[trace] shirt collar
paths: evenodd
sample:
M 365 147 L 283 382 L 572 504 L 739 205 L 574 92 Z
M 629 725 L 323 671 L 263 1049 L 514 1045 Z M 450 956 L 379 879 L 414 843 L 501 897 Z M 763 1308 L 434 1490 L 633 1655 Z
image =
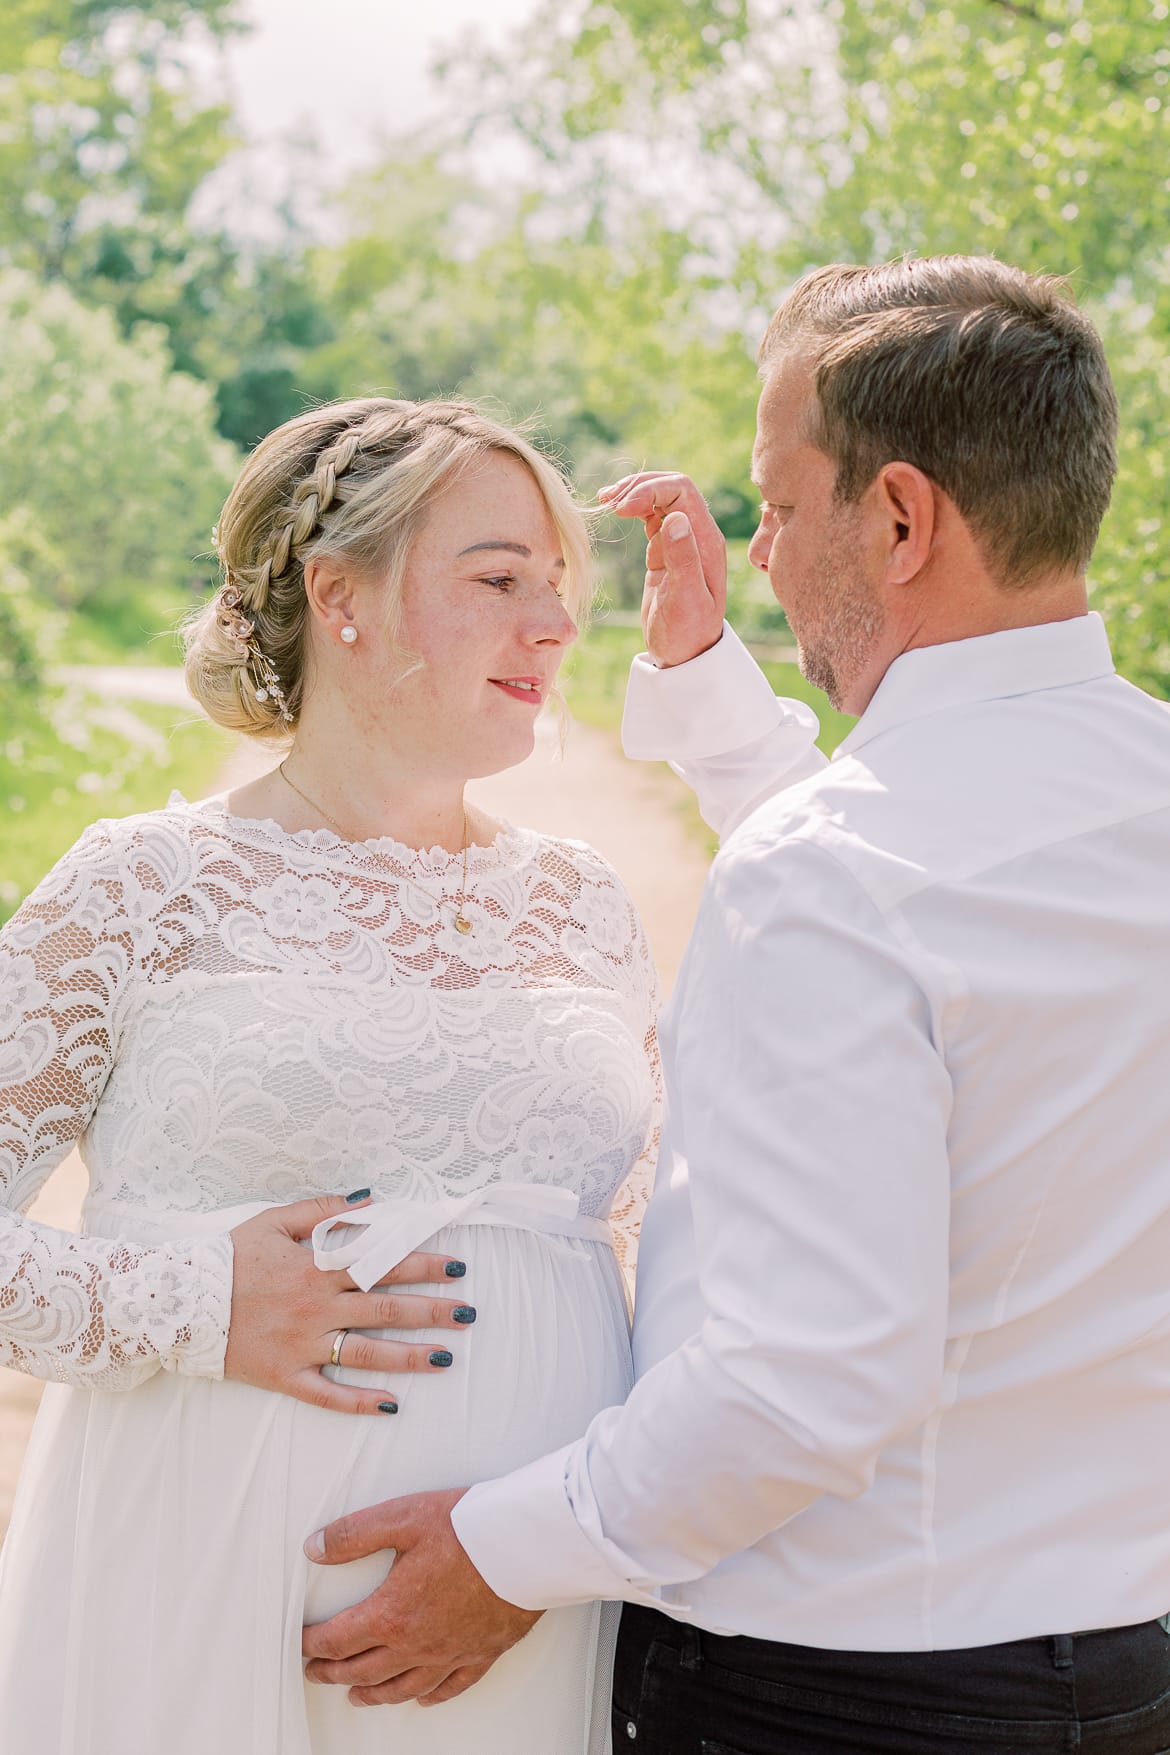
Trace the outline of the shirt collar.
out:
M 915 649 L 900 656 L 890 665 L 863 715 L 835 751 L 834 758 L 853 753 L 890 727 L 946 709 L 1090 681 L 1113 673 L 1114 667 L 1105 626 L 1096 611 L 1071 619 L 1000 631 L 987 635 Z

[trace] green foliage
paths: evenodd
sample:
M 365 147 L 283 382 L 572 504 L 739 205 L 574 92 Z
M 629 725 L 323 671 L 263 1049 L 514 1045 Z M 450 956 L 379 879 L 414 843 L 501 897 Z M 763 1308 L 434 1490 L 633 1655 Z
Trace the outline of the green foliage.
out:
M 12 270 L 0 277 L 0 465 L 8 508 L 23 507 L 26 527 L 42 541 L 34 576 L 40 605 L 89 609 L 106 603 L 117 608 L 146 584 L 176 591 L 209 578 L 209 533 L 232 473 L 233 454 L 214 432 L 213 396 L 207 387 L 172 372 L 160 332 L 142 329 L 131 344 L 120 339 L 110 313 L 85 309 L 62 286 L 44 290 L 29 276 Z
M 203 102 L 190 50 L 199 37 L 217 39 L 231 29 L 237 0 L 117 0 L 6 0 L 0 56 L 0 263 L 24 267 L 46 281 L 63 281 L 84 297 L 115 305 L 124 329 L 144 315 L 180 330 L 223 269 L 223 247 L 198 238 L 184 218 L 193 193 L 233 145 L 225 106 Z
M 680 255 L 676 306 L 702 307 L 716 261 L 737 295 L 724 319 L 758 336 L 768 309 L 805 267 L 830 260 L 880 261 L 907 252 L 993 252 L 1031 270 L 1065 272 L 1105 336 L 1122 404 L 1121 476 L 1090 579 L 1125 672 L 1152 689 L 1170 693 L 1170 438 L 1164 421 L 1170 357 L 1170 11 L 1165 0 L 1120 0 L 1108 9 L 1080 0 L 840 0 L 762 0 L 665 8 L 646 0 L 576 0 L 568 29 L 560 0 L 550 0 L 506 53 L 484 63 L 477 126 L 519 134 L 555 166 L 560 187 L 593 194 L 592 223 L 613 236 L 637 204 L 646 153 L 665 139 L 693 169 L 688 205 L 677 224 L 710 252 Z M 722 462 L 703 484 L 734 480 L 732 456 L 747 449 L 750 424 L 712 434 Z M 624 141 L 629 183 L 622 184 L 622 157 L 603 133 Z
M 741 337 L 714 322 L 706 305 L 719 291 L 718 278 L 694 272 L 686 239 L 648 214 L 635 242 L 542 235 L 530 202 L 507 205 L 424 160 L 389 163 L 351 192 L 352 233 L 343 244 L 314 253 L 318 305 L 332 314 L 333 338 L 300 357 L 297 382 L 308 397 L 381 391 L 413 398 L 452 392 L 475 397 L 509 417 L 534 415 L 552 447 L 568 457 L 585 491 L 648 463 L 670 463 L 705 481 L 717 512 L 731 528 L 751 527 L 753 501 L 745 479 L 757 384 Z M 641 561 L 616 573 L 640 594 Z M 476 217 L 474 246 L 468 244 L 463 222 L 472 207 Z M 606 542 L 603 563 L 619 551 Z
M 1130 276 L 1146 277 L 1162 255 L 1170 209 L 1170 35 L 1162 0 L 1118 0 L 1107 8 L 1063 0 L 956 0 L 941 8 L 916 0 L 896 7 L 887 0 L 839 0 L 840 49 L 849 96 L 851 172 L 825 204 L 826 243 L 881 257 L 908 249 L 991 251 L 1029 266 L 1073 273 L 1083 294 L 1100 296 Z
M 36 579 L 58 573 L 61 560 L 26 508 L 18 507 L 0 516 L 0 702 L 31 697 L 43 680 L 47 663 L 57 656 L 63 619 L 38 600 Z
M 203 795 L 223 763 L 232 739 L 189 710 L 104 701 L 83 691 L 49 691 L 37 699 L 7 700 L 0 753 L 0 814 L 3 818 L 3 859 L 0 865 L 0 923 L 8 917 L 49 868 L 97 815 L 115 817 L 163 806 L 173 787 L 194 798 Z

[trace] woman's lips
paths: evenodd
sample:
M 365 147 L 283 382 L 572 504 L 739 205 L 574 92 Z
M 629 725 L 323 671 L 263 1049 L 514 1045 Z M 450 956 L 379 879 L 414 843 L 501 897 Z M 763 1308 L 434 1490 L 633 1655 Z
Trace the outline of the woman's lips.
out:
M 542 701 L 542 681 L 536 678 L 520 678 L 498 679 L 489 679 L 493 685 L 510 697 L 530 705 L 540 705 Z

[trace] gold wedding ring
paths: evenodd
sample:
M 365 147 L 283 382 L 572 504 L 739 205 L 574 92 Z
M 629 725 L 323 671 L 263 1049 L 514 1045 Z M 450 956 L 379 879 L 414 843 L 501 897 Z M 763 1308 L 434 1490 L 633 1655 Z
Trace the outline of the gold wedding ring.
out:
M 340 1356 L 342 1344 L 350 1331 L 346 1329 L 339 1329 L 336 1334 L 331 1351 L 330 1362 L 335 1367 L 341 1364 Z

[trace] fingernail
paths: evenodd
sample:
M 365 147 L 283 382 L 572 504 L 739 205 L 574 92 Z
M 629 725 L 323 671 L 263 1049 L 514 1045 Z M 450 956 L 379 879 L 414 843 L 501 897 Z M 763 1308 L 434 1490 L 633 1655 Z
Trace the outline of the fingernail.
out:
M 364 1188 L 351 1192 L 345 1196 L 346 1202 L 350 1204 L 356 1203 L 368 1198 L 371 1193 L 370 1188 Z
M 306 1556 L 311 1560 L 320 1560 L 325 1554 L 325 1543 L 323 1531 L 317 1530 L 304 1542 L 303 1549 Z
M 445 1264 L 444 1272 L 447 1277 L 456 1278 L 465 1276 L 466 1270 L 466 1263 L 461 1261 L 452 1260 Z
M 444 1350 L 430 1352 L 429 1361 L 432 1366 L 439 1367 L 447 1367 L 453 1365 L 453 1356 L 451 1352 Z
M 662 526 L 663 533 L 669 540 L 678 541 L 686 538 L 692 532 L 689 520 L 685 514 L 680 512 L 673 512 L 664 519 Z
M 475 1307 L 465 1306 L 460 1306 L 453 1309 L 452 1316 L 454 1321 L 463 1324 L 470 1324 L 475 1322 L 477 1313 Z
M 378 1411 L 387 1414 L 396 1414 L 399 1410 L 397 1404 L 389 1402 L 378 1403 Z

